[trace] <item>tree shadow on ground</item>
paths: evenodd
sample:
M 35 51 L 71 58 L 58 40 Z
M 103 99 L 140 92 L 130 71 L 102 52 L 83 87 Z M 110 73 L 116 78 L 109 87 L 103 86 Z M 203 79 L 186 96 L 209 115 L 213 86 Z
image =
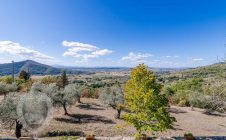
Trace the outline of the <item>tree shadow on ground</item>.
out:
M 178 130 L 182 131 L 184 129 L 179 128 L 178 129 L 179 125 L 174 125 L 176 126 L 173 126 L 169 129 L 174 130 Z
M 48 132 L 47 135 L 49 137 L 64 136 L 85 136 L 85 133 L 80 131 L 50 131 L 52 132 Z
M 88 110 L 106 110 L 104 108 L 100 107 L 94 107 L 93 104 L 80 104 L 76 106 L 79 107 L 77 108 Z M 95 106 L 96 106 L 96 105 L 95 104 Z
M 182 113 L 186 113 L 188 112 L 181 109 L 174 108 L 170 108 L 169 111 L 171 113 L 179 114 Z
M 16 140 L 18 139 L 8 138 L 0 138 L 0 140 Z
M 211 116 L 222 117 L 226 117 L 226 114 L 216 113 L 218 112 L 212 112 L 204 111 L 203 114 Z
M 111 124 L 115 124 L 115 122 L 110 119 L 107 118 L 102 116 L 97 115 L 81 114 L 69 114 L 67 117 L 55 118 L 56 121 L 60 121 L 68 123 L 78 123 L 76 124 L 83 123 L 98 123 Z

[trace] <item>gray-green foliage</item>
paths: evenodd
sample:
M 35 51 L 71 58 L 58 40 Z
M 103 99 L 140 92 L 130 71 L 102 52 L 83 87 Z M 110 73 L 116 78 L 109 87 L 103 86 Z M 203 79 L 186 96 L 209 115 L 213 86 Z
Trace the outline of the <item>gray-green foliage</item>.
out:
M 20 119 L 17 113 L 17 107 L 19 100 L 19 98 L 18 93 L 9 93 L 3 100 L 0 105 L 0 120 L 3 124 L 3 127 L 9 127 L 11 128 L 15 123 L 15 134 L 17 138 L 21 137 L 21 130 L 23 127 L 20 121 L 18 120 Z
M 193 78 L 191 79 L 176 81 L 169 85 L 165 85 L 162 91 L 162 93 L 166 95 L 169 100 L 171 104 L 176 104 L 180 106 L 188 106 L 201 108 L 205 109 L 210 113 L 214 111 L 222 112 L 226 112 L 226 83 L 223 78 L 219 79 L 211 78 L 205 79 L 197 78 Z
M 216 82 L 210 85 L 209 84 L 205 92 L 207 93 L 205 93 L 207 96 L 207 102 L 208 100 L 206 107 L 205 107 L 209 113 L 213 111 L 224 112 L 226 112 L 226 82 L 220 81 L 214 81 Z
M 46 88 L 47 86 L 39 82 L 36 82 L 32 84 L 30 91 L 34 93 L 39 92 L 43 92 Z
M 108 105 L 112 107 L 112 108 L 117 110 L 118 114 L 117 114 L 116 118 L 120 118 L 121 111 L 123 108 L 124 101 L 124 97 L 123 90 L 120 84 L 119 83 L 112 86 L 113 87 L 108 87 L 104 88 L 102 92 L 99 97 L 99 98 L 103 103 Z
M 192 107 L 205 108 L 207 106 L 208 102 L 209 96 L 206 95 L 200 92 L 193 91 L 191 92 L 190 93 L 188 99 L 190 104 Z
M 18 88 L 16 83 L 9 84 L 3 83 L 5 82 L 0 82 L 0 95 L 5 95 L 5 97 L 7 93 L 11 92 L 15 92 L 17 89 Z
M 3 126 L 7 127 L 11 127 L 15 124 L 15 131 L 16 137 L 20 137 L 21 135 L 21 130 L 23 126 L 21 122 L 21 118 L 18 115 L 17 109 L 19 104 L 18 104 L 21 99 L 18 93 L 14 92 L 16 93 L 10 93 L 7 95 L 5 97 L 1 102 L 0 105 L 0 120 L 3 124 Z M 42 84 L 38 83 L 34 83 L 33 85 L 29 94 L 33 94 L 35 95 L 47 93 L 47 95 L 51 93 L 52 93 L 53 87 L 52 85 L 46 86 Z M 9 91 L 13 91 L 17 89 L 16 85 L 12 84 L 8 84 L 1 83 L 1 89 L 4 89 L 4 94 L 6 90 L 8 93 Z M 39 110 L 42 111 L 44 110 Z
M 64 90 L 65 94 L 66 94 L 73 97 L 74 98 L 78 101 L 79 100 L 80 101 L 81 96 L 81 92 L 82 86 L 75 84 L 70 84 L 66 86 Z
M 16 108 L 17 110 L 17 106 L 19 99 L 19 97 L 17 93 L 10 93 L 6 96 L 5 100 L 4 98 L 0 105 L 0 120 L 5 124 L 4 126 L 8 127 L 8 126 L 12 127 L 11 126 L 16 122 L 14 121 L 18 119 Z
M 47 85 L 45 85 L 41 83 L 34 83 L 31 88 L 31 91 L 34 92 L 42 92 L 48 94 L 46 95 L 52 99 L 53 106 L 54 105 L 56 107 L 63 107 L 66 116 L 68 114 L 67 110 L 67 106 L 68 106 L 75 104 L 78 100 L 79 102 L 81 94 L 80 89 L 81 87 L 79 85 L 75 84 L 70 84 L 64 87 L 66 88 L 58 89 L 57 85 L 54 83 Z
M 55 94 L 53 99 L 55 104 L 55 105 L 59 105 L 61 106 L 62 104 L 71 105 L 75 103 L 77 101 L 79 93 L 78 92 L 76 89 L 77 88 L 73 85 L 67 85 L 65 88 L 65 89 L 58 90 Z

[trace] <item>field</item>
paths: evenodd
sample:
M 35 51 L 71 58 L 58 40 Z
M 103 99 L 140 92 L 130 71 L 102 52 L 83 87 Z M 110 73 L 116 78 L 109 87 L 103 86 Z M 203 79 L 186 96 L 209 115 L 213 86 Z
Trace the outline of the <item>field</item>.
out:
M 62 108 L 56 109 L 53 116 L 52 120 L 44 126 L 42 130 L 38 133 L 41 137 L 45 137 L 49 134 L 49 135 L 53 134 L 57 132 L 58 134 L 70 132 L 72 134 L 80 136 L 85 136 L 85 135 L 93 132 L 95 135 L 107 137 L 112 136 L 133 136 L 135 130 L 121 119 L 115 119 L 116 111 L 109 107 L 107 107 L 102 104 L 96 99 L 81 98 L 82 103 L 78 103 L 70 107 L 68 111 L 69 111 L 70 115 L 68 116 L 63 115 L 63 111 Z M 162 133 L 156 133 L 155 137 L 156 136 L 183 136 L 187 132 L 191 132 L 197 136 L 221 136 L 225 135 L 226 129 L 226 118 L 223 114 L 209 115 L 204 114 L 204 110 L 195 108 L 196 109 L 192 110 L 188 107 L 180 107 L 172 106 L 170 110 L 171 114 L 176 118 L 177 122 L 174 124 L 174 128 Z M 0 135 L 3 136 L 14 137 L 14 129 L 10 130 L 0 129 Z
M 53 112 L 51 115 L 51 119 L 44 123 L 44 125 L 40 129 L 35 132 L 41 139 L 56 139 L 70 136 L 72 138 L 83 137 L 92 134 L 98 137 L 133 137 L 136 132 L 135 128 L 127 123 L 125 120 L 116 118 L 117 112 L 110 104 L 103 103 L 104 101 L 100 97 L 108 91 L 104 90 L 109 87 L 113 89 L 115 85 L 120 84 L 119 88 L 123 88 L 125 84 L 130 78 L 130 71 L 100 71 L 93 74 L 81 74 L 77 75 L 69 74 L 65 77 L 69 84 L 62 89 L 62 75 L 50 76 L 40 76 L 32 75 L 30 80 L 22 81 L 19 77 L 15 80 L 18 82 L 18 88 L 16 92 L 18 95 L 25 94 L 28 92 L 32 92 L 32 86 L 36 87 L 37 92 L 41 91 L 49 96 L 53 102 L 56 102 L 58 98 L 63 101 L 64 100 L 60 96 L 65 97 L 64 99 L 70 102 L 71 98 L 67 98 L 71 93 L 79 96 L 81 103 L 77 100 L 67 107 L 68 115 L 64 115 L 64 110 L 62 105 L 53 107 Z M 161 84 L 161 93 L 165 94 L 169 101 L 170 108 L 169 111 L 171 116 L 175 117 L 176 121 L 173 125 L 173 127 L 163 132 L 146 132 L 147 136 L 160 137 L 183 137 L 185 133 L 191 132 L 195 136 L 224 136 L 226 131 L 226 114 L 219 112 L 218 108 L 214 108 L 210 114 L 206 113 L 208 108 L 212 108 L 208 104 L 217 101 L 217 106 L 224 104 L 225 94 L 217 94 L 225 91 L 225 84 L 223 77 L 219 77 L 215 75 L 210 78 L 202 77 L 195 77 L 184 74 L 181 77 L 181 72 L 163 73 L 156 73 L 155 71 L 156 81 Z M 15 124 L 10 128 L 0 127 L 0 136 L 5 138 L 6 137 L 15 138 Z M 43 89 L 57 89 L 53 94 L 54 98 Z M 22 136 L 29 136 L 32 134 L 23 129 L 22 130 Z M 0 79 L 4 82 L 10 81 L 10 77 L 3 77 Z M 116 90 L 116 94 L 124 94 L 123 91 Z M 0 97 L 0 104 L 4 99 L 3 93 Z M 58 96 L 54 93 L 63 93 L 62 95 Z M 51 84 L 55 84 L 55 87 L 51 87 Z M 213 96 L 215 100 L 206 100 L 208 99 L 212 99 Z M 76 87 L 76 91 L 73 90 L 74 86 Z M 126 112 L 122 111 L 122 116 Z M 118 98 L 114 98 L 114 100 L 119 100 Z M 73 92 L 65 92 L 68 90 Z M 112 91 L 110 94 L 114 94 Z

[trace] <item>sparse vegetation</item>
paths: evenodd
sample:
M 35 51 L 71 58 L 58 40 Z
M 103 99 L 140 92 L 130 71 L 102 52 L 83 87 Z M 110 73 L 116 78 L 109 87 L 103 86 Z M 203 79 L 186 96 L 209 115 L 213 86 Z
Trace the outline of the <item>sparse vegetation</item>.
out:
M 70 126 L 67 131 L 60 133 L 61 136 L 68 134 L 71 127 L 77 123 L 81 124 L 83 123 L 92 122 L 99 123 L 103 122 L 113 126 L 115 121 L 117 126 L 124 126 L 116 131 L 124 133 L 124 129 L 128 129 L 128 125 L 123 121 L 127 121 L 133 125 L 139 133 L 139 136 L 146 131 L 151 130 L 152 132 L 165 130 L 171 126 L 174 119 L 170 117 L 168 110 L 169 108 L 169 104 L 178 106 L 194 108 L 196 111 L 198 107 L 204 109 L 203 113 L 209 115 L 213 114 L 217 112 L 221 113 L 225 113 L 225 82 L 223 76 L 201 77 L 187 77 L 187 74 L 180 75 L 181 72 L 175 73 L 162 73 L 157 75 L 149 70 L 143 65 L 139 65 L 137 68 L 132 70 L 131 75 L 114 76 L 109 73 L 105 74 L 101 73 L 92 75 L 67 75 L 64 71 L 61 76 L 47 76 L 39 78 L 28 78 L 30 79 L 15 77 L 14 84 L 11 76 L 0 77 L 0 94 L 6 96 L 2 100 L 0 106 L 1 117 L 0 120 L 5 125 L 4 129 L 8 129 L 8 127 L 15 127 L 16 136 L 19 137 L 23 132 L 21 123 L 10 112 L 13 113 L 13 111 L 4 108 L 15 110 L 16 102 L 18 97 L 31 92 L 34 93 L 44 93 L 51 98 L 54 107 L 57 107 L 60 112 L 60 116 L 62 113 L 62 118 L 57 118 L 56 124 L 64 122 L 68 124 L 63 127 Z M 100 116 L 94 114 L 99 111 L 102 112 L 107 111 L 112 112 L 104 118 L 100 112 Z M 80 112 L 85 110 L 89 113 L 91 110 L 90 114 L 80 114 Z M 96 97 L 103 104 L 96 104 Z M 54 133 L 49 130 L 50 134 L 55 134 L 55 128 L 52 128 Z M 91 102 L 87 103 L 87 100 L 94 100 L 95 102 Z M 46 130 L 43 134 L 49 134 Z M 108 135 L 114 130 L 109 131 Z

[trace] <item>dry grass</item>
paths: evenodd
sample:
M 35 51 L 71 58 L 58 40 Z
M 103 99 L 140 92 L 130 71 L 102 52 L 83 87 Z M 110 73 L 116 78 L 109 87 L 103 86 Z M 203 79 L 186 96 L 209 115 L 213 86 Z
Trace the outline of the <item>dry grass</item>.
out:
M 62 108 L 57 109 L 54 111 L 53 118 L 47 125 L 46 123 L 44 127 L 39 133 L 40 136 L 45 136 L 50 132 L 49 134 L 53 134 L 56 133 L 64 135 L 66 134 L 80 135 L 82 136 L 92 132 L 97 136 L 131 136 L 135 133 L 134 129 L 122 120 L 115 119 L 116 111 L 111 108 L 107 108 L 102 105 L 97 99 L 92 99 L 82 98 L 82 104 L 77 104 L 69 108 L 68 111 L 71 114 L 68 116 L 63 115 L 63 111 Z M 170 130 L 166 132 L 156 134 L 156 136 L 183 136 L 185 132 L 191 132 L 197 136 L 221 136 L 225 135 L 226 129 L 226 117 L 217 115 L 207 115 L 203 113 L 204 111 L 200 109 L 196 109 L 193 111 L 187 107 L 171 107 L 171 113 L 178 121 L 174 124 L 175 128 Z M 0 129 L 0 135 L 8 135 L 13 136 L 13 129 L 12 131 Z

